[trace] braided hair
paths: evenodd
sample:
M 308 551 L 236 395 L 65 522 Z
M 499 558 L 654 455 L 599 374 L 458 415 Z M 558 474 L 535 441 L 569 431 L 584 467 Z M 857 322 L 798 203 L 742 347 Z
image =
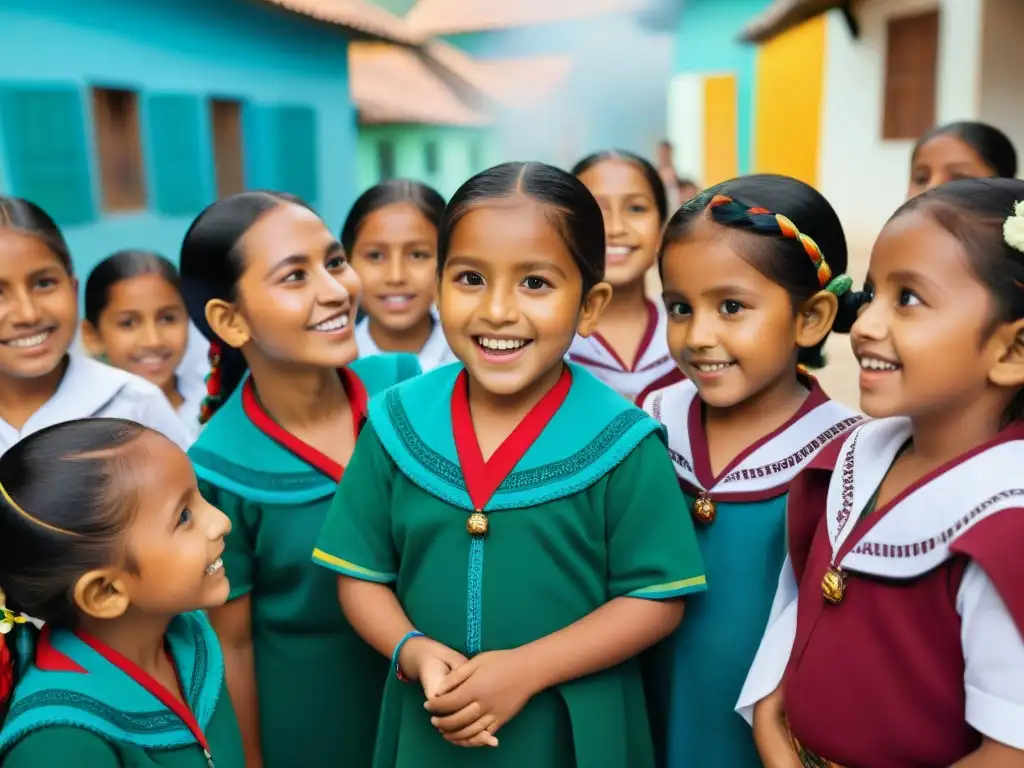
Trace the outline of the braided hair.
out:
M 794 312 L 816 293 L 824 289 L 835 293 L 839 300 L 839 310 L 831 330 L 841 333 L 849 333 L 863 300 L 861 293 L 851 291 L 852 281 L 846 274 L 848 259 L 846 239 L 840 220 L 832 207 L 822 195 L 804 182 L 780 175 L 760 174 L 738 178 L 713 186 L 688 202 L 674 214 L 667 224 L 658 257 L 660 272 L 666 248 L 689 237 L 698 221 L 706 215 L 719 225 L 752 235 L 739 243 L 739 255 L 766 277 L 785 289 L 790 296 Z M 823 340 L 817 346 L 799 350 L 798 363 L 809 368 L 824 367 Z

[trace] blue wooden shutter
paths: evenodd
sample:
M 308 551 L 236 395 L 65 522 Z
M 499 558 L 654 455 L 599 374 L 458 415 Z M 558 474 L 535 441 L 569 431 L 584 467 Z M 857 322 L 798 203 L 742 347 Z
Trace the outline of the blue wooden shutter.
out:
M 0 85 L 0 127 L 3 135 L 12 193 L 40 205 L 62 226 L 87 224 L 96 218 L 85 129 L 84 109 L 81 92 L 76 85 Z
M 204 138 L 209 136 L 203 129 L 203 104 L 198 96 L 183 94 L 163 94 L 150 96 L 148 100 L 148 120 L 156 206 L 158 211 L 169 216 L 195 215 L 212 200 L 211 188 L 213 176 L 210 161 L 211 153 Z
M 297 195 L 309 204 L 316 207 L 319 195 L 319 183 L 318 164 L 319 160 L 317 114 L 313 108 L 296 106 L 282 106 L 277 109 L 276 146 L 277 186 L 279 190 Z
M 247 103 L 243 107 L 243 130 L 244 138 L 243 145 L 246 163 L 245 178 L 250 189 L 262 189 L 277 190 L 279 186 L 276 160 L 277 150 L 277 129 L 278 125 L 277 110 L 272 107 L 260 106 Z

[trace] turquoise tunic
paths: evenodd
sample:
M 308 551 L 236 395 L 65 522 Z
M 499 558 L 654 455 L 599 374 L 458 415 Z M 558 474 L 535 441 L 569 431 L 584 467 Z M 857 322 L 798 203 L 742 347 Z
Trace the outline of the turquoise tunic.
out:
M 351 577 L 393 585 L 411 622 L 427 635 L 467 655 L 524 645 L 569 625 L 614 598 L 667 599 L 702 591 L 706 583 L 690 519 L 676 512 L 683 501 L 657 424 L 580 367 L 572 366 L 572 386 L 564 403 L 484 508 L 490 520 L 486 538 L 469 537 L 465 521 L 474 510 L 460 469 L 451 420 L 452 391 L 462 365 L 444 367 L 393 389 L 370 402 L 370 426 L 363 432 L 313 556 L 318 563 Z M 537 694 L 500 732 L 499 748 L 465 749 L 448 744 L 430 725 L 421 687 L 389 675 L 374 764 L 378 768 L 652 768 L 654 759 L 638 663 L 634 660 Z
M 711 589 L 688 600 L 685 619 L 677 631 L 652 651 L 655 673 L 652 682 L 659 690 L 655 694 L 667 710 L 666 765 L 672 768 L 761 768 L 762 764 L 755 747 L 750 726 L 733 710 L 765 629 L 786 552 L 785 533 L 785 495 L 761 502 L 717 503 L 716 521 L 708 528 L 698 528 L 697 536 Z M 681 512 L 687 514 L 696 497 L 687 494 Z
M 7 719 L 0 734 L 0 765 L 7 768 L 209 768 L 201 745 L 181 719 L 129 675 L 103 657 L 70 631 L 58 630 L 40 643 L 38 655 L 17 685 Z M 225 684 L 223 657 L 214 632 L 201 611 L 176 617 L 167 631 L 168 650 L 179 672 L 182 693 L 206 740 L 216 768 L 246 768 L 241 739 Z
M 712 589 L 688 601 L 685 620 L 674 634 L 650 652 L 646 660 L 648 690 L 655 702 L 655 730 L 660 732 L 662 757 L 667 768 L 762 768 L 750 727 L 734 709 L 765 630 L 786 555 L 786 505 L 788 484 L 817 451 L 856 425 L 861 417 L 846 407 L 830 401 L 811 378 L 804 380 L 810 394 L 789 422 L 742 451 L 717 477 L 712 476 L 700 402 L 694 384 L 685 381 L 660 391 L 645 405 L 667 425 L 670 452 L 682 485 L 688 489 L 678 514 L 691 515 L 697 490 L 706 489 L 716 509 L 713 523 L 698 527 L 697 536 Z
M 325 466 L 314 466 L 308 450 L 279 434 L 268 435 L 244 408 L 241 386 L 207 425 L 190 452 L 204 497 L 231 517 L 233 528 L 227 539 L 223 560 L 233 599 L 251 593 L 252 629 L 263 759 L 266 768 L 363 768 L 371 763 L 379 707 L 389 664 L 359 638 L 344 619 L 338 603 L 336 578 L 311 563 L 309 557 L 338 485 Z M 349 366 L 370 395 L 420 372 L 412 355 L 380 355 L 356 361 Z

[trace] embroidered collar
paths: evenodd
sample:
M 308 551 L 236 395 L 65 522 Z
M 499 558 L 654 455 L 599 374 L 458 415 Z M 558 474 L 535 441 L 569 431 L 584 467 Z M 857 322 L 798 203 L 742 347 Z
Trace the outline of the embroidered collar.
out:
M 914 578 L 938 566 L 950 556 L 950 544 L 978 522 L 1007 509 L 1024 507 L 1024 482 L 1019 481 L 1020 467 L 1024 457 L 1024 424 L 1013 425 L 985 444 L 953 460 L 915 482 L 859 525 L 856 521 L 875 494 L 900 449 L 912 438 L 910 419 L 888 418 L 866 423 L 855 430 L 843 446 L 828 490 L 827 525 L 835 563 L 849 570 L 892 578 Z
M 793 479 L 821 449 L 862 421 L 864 417 L 842 404 L 829 400 L 814 377 L 806 377 L 809 394 L 799 409 L 788 421 L 741 452 L 716 477 L 712 474 L 702 416 L 702 406 L 696 386 L 690 381 L 683 381 L 655 393 L 645 405 L 649 413 L 667 427 L 669 449 L 678 477 L 691 493 L 710 492 L 720 501 L 757 501 L 784 494 Z

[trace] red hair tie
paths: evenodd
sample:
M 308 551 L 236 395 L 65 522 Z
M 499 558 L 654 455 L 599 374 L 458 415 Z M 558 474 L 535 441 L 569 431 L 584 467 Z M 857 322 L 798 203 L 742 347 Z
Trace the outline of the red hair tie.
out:
M 221 403 L 222 397 L 222 388 L 221 384 L 222 374 L 221 370 L 222 350 L 219 342 L 214 341 L 210 343 L 208 358 L 210 369 L 206 379 L 206 386 L 207 394 L 200 408 L 199 420 L 200 424 L 205 424 L 212 416 Z

